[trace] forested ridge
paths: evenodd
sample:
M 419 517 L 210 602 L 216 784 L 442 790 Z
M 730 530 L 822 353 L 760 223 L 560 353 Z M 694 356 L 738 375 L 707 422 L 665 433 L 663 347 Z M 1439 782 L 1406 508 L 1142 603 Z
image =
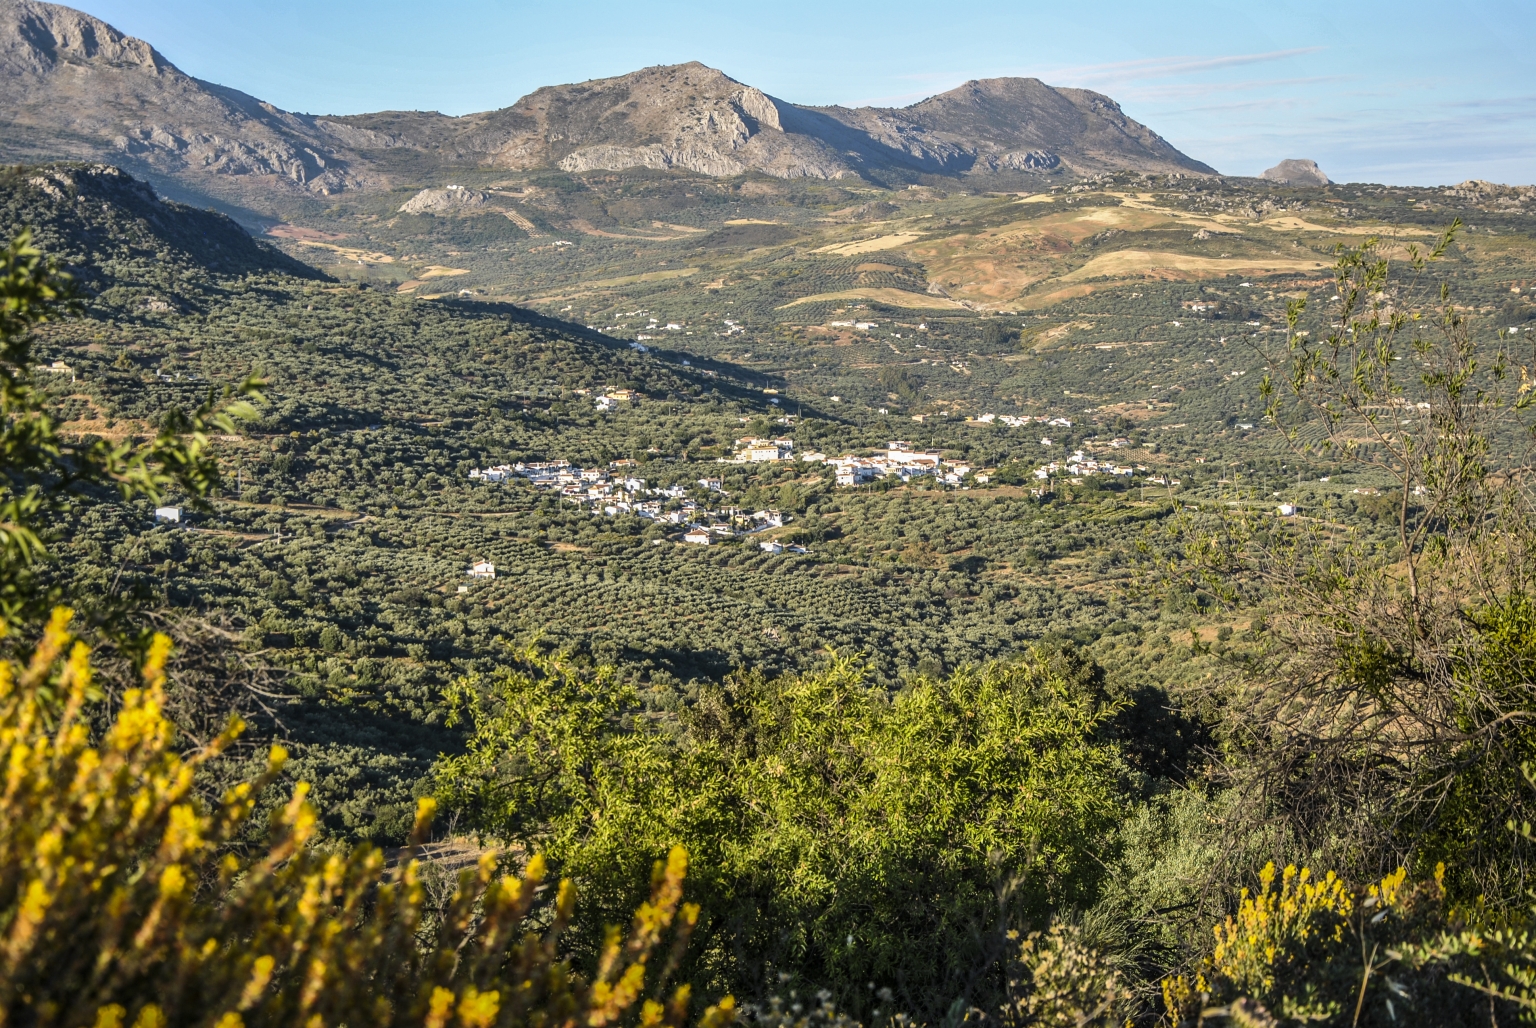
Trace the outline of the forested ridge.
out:
M 932 346 L 954 334 L 1007 370 L 1035 424 L 874 410 L 880 395 L 947 403 L 926 362 L 904 377 L 849 356 L 835 375 L 864 377 L 867 402 L 838 404 L 730 341 L 697 354 L 679 331 L 652 345 L 475 295 L 426 298 L 318 272 L 218 216 L 165 201 L 113 168 L 61 164 L 0 174 L 5 229 L 24 228 L 70 286 L 12 244 L 6 325 L 10 422 L 8 497 L 38 543 L 7 541 L 10 737 L 75 687 L 94 720 L 60 755 L 119 745 L 127 718 L 168 718 L 123 760 L 202 760 L 154 803 L 210 812 L 198 845 L 243 867 L 292 867 L 259 894 L 281 911 L 326 847 L 352 861 L 326 879 L 340 939 L 357 930 L 356 975 L 391 977 L 387 1010 L 340 990 L 321 1023 L 498 1023 L 542 1023 L 552 1010 L 683 1024 L 688 997 L 653 989 L 654 1012 L 616 983 L 673 929 L 678 947 L 651 968 L 714 1005 L 705 1020 L 1054 1024 L 1509 1023 L 1534 1009 L 1525 876 L 1532 810 L 1530 517 L 1525 490 L 1529 353 L 1522 293 L 1497 310 L 1498 332 L 1437 285 L 1464 273 L 1456 234 L 1387 260 L 1373 241 L 1340 252 L 1317 296 L 1280 287 L 1176 308 L 1178 321 L 1210 315 L 1197 335 L 1055 348 L 1052 325 L 1144 314 L 1127 293 L 1064 299 L 1046 324 L 1003 329 L 932 318 Z M 199 1025 L 227 1008 L 154 983 L 269 977 L 227 991 L 230 1015 L 275 1024 L 319 1002 L 298 983 L 318 966 L 297 947 L 260 966 L 258 927 L 219 937 L 232 964 L 160 947 L 90 999 Z M 683 542 L 681 522 L 576 504 L 517 477 L 490 483 L 470 470 L 553 459 L 671 489 L 667 504 L 774 511 L 779 523 L 698 546 Z M 956 486 L 929 476 L 846 488 L 820 461 L 727 462 L 742 439 L 785 435 L 803 452 L 878 454 L 897 438 L 971 469 Z M 514 1005 L 496 933 L 526 917 L 559 927 L 560 949 L 519 950 L 547 997 Z M 210 861 L 175 916 L 192 939 L 204 914 L 255 909 Z M 1277 325 L 1276 338 L 1220 349 L 1206 331 L 1255 316 Z M 1034 472 L 1071 452 L 1127 463 L 1126 476 Z M 71 632 L 96 651 L 93 686 L 79 657 L 51 673 Z M 420 925 L 415 941 L 380 943 L 368 917 Z M 603 929 L 638 909 L 623 963 Z M 1150 378 L 1178 387 L 1137 405 L 1119 396 Z M 77 1023 L 80 1009 L 51 999 L 36 1023 Z M 177 858 L 135 836 L 156 876 Z M 8 834 L 42 815 L 23 805 L 3 811 Z M 43 982 L 52 950 L 37 943 L 26 973 Z M 548 867 L 581 897 L 536 890 Z M 492 956 L 455 958 L 455 931 Z

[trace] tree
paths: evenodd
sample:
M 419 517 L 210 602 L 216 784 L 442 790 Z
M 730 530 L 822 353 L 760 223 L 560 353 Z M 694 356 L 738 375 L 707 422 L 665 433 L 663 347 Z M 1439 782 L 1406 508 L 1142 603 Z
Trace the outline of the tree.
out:
M 1430 287 L 1427 274 L 1453 247 L 1455 224 L 1428 253 L 1407 246 L 1404 277 L 1377 238 L 1339 252 L 1332 297 L 1318 316 L 1304 299 L 1290 304 L 1286 345 L 1271 354 L 1263 388 L 1267 413 L 1297 457 L 1392 481 L 1392 543 L 1378 551 L 1324 509 L 1296 526 L 1246 514 L 1228 518 L 1219 531 L 1189 533 L 1186 560 L 1212 592 L 1234 602 L 1253 602 L 1265 613 L 1271 647 L 1265 658 L 1224 684 L 1226 771 L 1253 800 L 1251 825 L 1279 817 L 1299 854 L 1320 854 L 1358 881 L 1403 865 L 1420 877 L 1443 860 L 1452 900 L 1513 901 L 1530 872 L 1528 850 L 1502 826 L 1531 818 L 1531 797 L 1519 768 L 1536 753 L 1536 535 L 1523 450 L 1529 436 L 1522 419 L 1531 403 L 1533 355 L 1515 353 L 1511 336 L 1470 321 L 1445 286 Z
M 1043 654 L 912 683 L 891 702 L 867 682 L 861 662 L 841 658 L 819 673 L 770 679 L 746 673 L 704 689 L 676 732 L 639 712 L 633 693 L 609 670 L 588 672 L 529 653 L 520 668 L 458 683 L 452 697 L 472 730 L 466 751 L 438 766 L 439 795 L 478 832 L 546 854 L 554 865 L 577 880 L 605 913 L 631 905 L 638 861 L 680 842 L 694 855 L 695 887 L 709 918 L 691 971 L 700 985 L 766 995 L 779 987 L 779 973 L 831 990 L 856 1013 L 875 1006 L 868 982 L 893 989 L 899 1010 L 938 1018 L 954 1003 L 983 1003 L 990 993 L 1008 925 L 1093 898 L 1104 848 L 1125 808 L 1115 745 L 1099 738 L 1114 710 L 1085 678 Z

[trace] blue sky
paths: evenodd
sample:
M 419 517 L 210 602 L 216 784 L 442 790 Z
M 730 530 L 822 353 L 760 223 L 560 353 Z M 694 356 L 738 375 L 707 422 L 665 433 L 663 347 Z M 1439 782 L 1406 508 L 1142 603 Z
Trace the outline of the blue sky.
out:
M 537 86 L 614 75 L 648 65 L 700 60 L 791 103 L 904 105 L 978 77 L 1032 74 L 1052 84 L 1097 88 L 1187 153 L 1229 174 L 1255 174 L 1285 157 L 1314 158 L 1336 180 L 1428 185 L 1478 178 L 1517 183 L 1536 183 L 1536 0 L 1474 2 L 1259 0 L 1250 3 L 1104 0 L 1091 3 L 806 2 L 713 3 L 598 0 L 535 3 L 481 0 L 444 4 L 391 0 L 90 0 L 83 9 L 151 42 L 189 74 L 249 92 L 286 109 L 320 114 L 429 108 L 455 114 L 506 106 Z

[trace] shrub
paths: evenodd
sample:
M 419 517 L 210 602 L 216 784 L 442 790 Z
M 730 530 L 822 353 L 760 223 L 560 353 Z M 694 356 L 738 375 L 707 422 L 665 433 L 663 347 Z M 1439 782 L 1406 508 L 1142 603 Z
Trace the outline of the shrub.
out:
M 714 988 L 763 994 L 778 988 L 780 973 L 833 991 L 841 1004 L 860 1017 L 872 1007 L 877 985 L 894 989 L 897 1006 L 918 1017 L 941 1016 L 955 1003 L 984 1002 L 996 985 L 1007 925 L 1091 900 L 1124 803 L 1117 750 L 1097 735 L 1115 710 L 1044 657 L 914 681 L 892 700 L 868 685 L 856 660 L 838 660 L 821 673 L 770 680 L 746 675 L 703 689 L 676 729 L 648 718 L 610 671 L 588 673 L 529 653 L 522 668 L 458 684 L 455 695 L 473 730 L 466 752 L 439 765 L 440 794 L 481 832 L 541 851 L 612 911 L 631 903 L 637 860 L 677 839 L 695 856 L 695 886 L 711 918 L 690 973 Z
M 1412 883 L 1401 868 L 1358 892 L 1331 872 L 1318 877 L 1294 864 L 1278 872 L 1272 862 L 1260 872 L 1258 891 L 1242 890 L 1236 910 L 1214 928 L 1214 945 L 1194 979 L 1179 974 L 1161 983 L 1168 1019 L 1176 1025 L 1200 1021 L 1218 1001 L 1236 1022 L 1273 1025 L 1301 1022 L 1358 1026 L 1408 1023 L 1450 1026 L 1485 1024 L 1512 1010 L 1481 1003 L 1467 987 L 1467 973 L 1476 967 L 1465 947 L 1458 949 L 1455 938 L 1482 938 L 1488 933 L 1445 931 L 1446 925 L 1464 925 L 1475 912 L 1446 910 L 1443 867 L 1428 881 Z
M 529 859 L 522 878 L 497 876 L 494 855 L 461 873 L 451 898 L 439 912 L 431 909 L 414 846 L 427 832 L 434 804 L 424 799 L 418 809 L 412 847 L 390 868 L 382 851 L 367 845 L 348 851 L 317 844 L 315 815 L 302 784 L 274 814 L 269 846 L 243 855 L 230 842 L 284 762 L 283 750 L 273 747 L 265 775 L 234 787 L 209 809 L 196 798 L 197 771 L 232 742 L 242 727 L 236 720 L 214 743 L 184 759 L 174 748 L 175 730 L 162 714 L 166 637 L 156 636 L 143 668 L 145 687 L 130 691 L 96 745 L 91 744 L 92 671 L 88 649 L 68 636 L 69 610 L 59 609 L 27 666 L 0 662 L 0 740 L 7 770 L 0 802 L 0 1004 L 6 1023 L 151 1028 L 167 1025 L 280 1025 L 575 1026 L 603 1027 L 638 1012 L 641 1025 L 680 1025 L 686 1018 L 688 987 L 661 994 L 698 917 L 698 906 L 680 903 L 687 856 L 679 847 L 653 869 L 650 897 L 636 912 L 627 938 L 615 927 L 606 931 L 594 973 L 583 978 L 560 953 L 560 940 L 575 907 L 575 889 L 563 880 L 552 904 L 537 903 L 546 874 L 542 857 Z M 650 956 L 675 925 L 666 965 L 647 983 Z M 732 1018 L 730 998 L 705 1012 L 702 1025 L 720 1028 Z
M 1112 1028 L 1132 1022 L 1136 1009 L 1135 997 L 1119 971 L 1112 967 L 1104 954 L 1084 941 L 1080 927 L 1056 922 L 1047 932 L 1032 932 L 1019 941 L 1016 967 L 1008 980 L 1009 997 L 1000 1008 L 999 1019 L 1007 1026 L 1040 1026 L 1044 1028 L 1090 1028 L 1097 1025 Z

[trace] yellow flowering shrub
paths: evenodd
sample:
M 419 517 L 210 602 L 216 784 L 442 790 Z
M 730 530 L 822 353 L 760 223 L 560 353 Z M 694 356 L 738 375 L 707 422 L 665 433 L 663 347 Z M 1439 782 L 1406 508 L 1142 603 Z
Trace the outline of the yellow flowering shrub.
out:
M 1272 861 L 1259 873 L 1260 887 L 1256 894 L 1243 889 L 1237 912 L 1215 927 L 1215 947 L 1211 957 L 1212 969 L 1244 992 L 1261 992 L 1274 988 L 1277 973 L 1283 973 L 1288 963 L 1305 959 L 1311 952 L 1343 941 L 1354 903 L 1353 893 L 1331 871 L 1315 882 L 1309 869 L 1289 865 L 1280 874 L 1280 889 L 1274 890 L 1276 870 Z
M 1241 891 L 1235 911 L 1213 928 L 1214 944 L 1194 975 L 1175 975 L 1162 980 L 1162 992 L 1167 1021 L 1174 1025 L 1194 1024 L 1219 1014 L 1235 1024 L 1311 1022 L 1360 1026 L 1408 1023 L 1459 1025 L 1473 998 L 1461 982 L 1453 954 L 1421 952 L 1417 942 L 1446 924 L 1443 864 L 1429 881 L 1413 883 L 1402 867 L 1357 892 L 1331 872 L 1316 878 L 1309 869 L 1289 866 L 1278 872 L 1272 862 L 1260 872 L 1258 891 Z
M 435 804 L 421 800 L 412 846 L 393 866 L 371 845 L 338 852 L 316 844 L 316 817 L 302 784 L 273 818 L 270 845 L 245 858 L 229 843 L 285 761 L 284 751 L 274 746 L 264 775 L 229 790 L 212 810 L 197 801 L 193 788 L 198 765 L 217 757 L 242 730 L 237 721 L 210 746 L 185 759 L 173 748 L 174 729 L 162 713 L 166 639 L 157 636 L 144 667 L 145 687 L 129 692 L 112 722 L 96 740 L 86 719 L 92 697 L 90 652 L 68 634 L 70 611 L 59 609 L 27 665 L 0 663 L 0 1024 L 121 1028 L 372 1025 L 478 1028 L 604 1028 L 625 1019 L 647 1028 L 682 1025 L 687 1020 L 688 988 L 663 989 L 699 916 L 697 906 L 680 902 L 688 857 L 680 847 L 654 869 L 650 899 L 636 911 L 629 933 L 610 928 L 596 970 L 584 979 L 562 957 L 558 942 L 576 903 L 571 882 L 559 882 L 551 912 L 534 905 L 546 877 L 542 857 L 529 859 L 522 878 L 497 876 L 494 855 L 462 873 L 446 910 L 430 911 L 415 850 L 428 828 Z M 730 997 L 704 1013 L 700 1028 L 723 1028 L 734 1016 Z M 665 964 L 657 975 L 649 962 L 670 931 Z

